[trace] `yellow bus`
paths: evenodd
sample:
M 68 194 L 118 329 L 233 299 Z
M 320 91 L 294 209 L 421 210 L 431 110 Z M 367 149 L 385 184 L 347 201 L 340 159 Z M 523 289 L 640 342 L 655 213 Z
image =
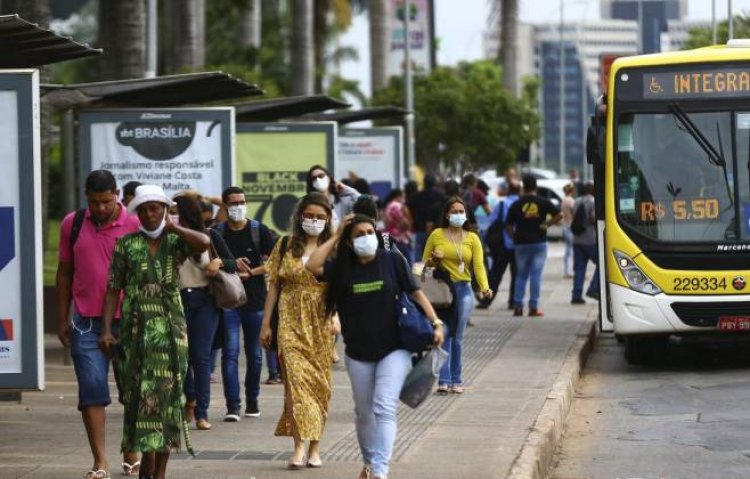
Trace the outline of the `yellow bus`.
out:
M 594 165 L 597 193 L 602 331 L 612 330 L 625 344 L 626 361 L 635 364 L 648 362 L 670 336 L 719 340 L 750 339 L 750 200 L 750 40 L 732 40 L 726 45 L 683 51 L 618 58 L 611 67 L 607 93 L 600 101 L 588 132 L 587 158 Z

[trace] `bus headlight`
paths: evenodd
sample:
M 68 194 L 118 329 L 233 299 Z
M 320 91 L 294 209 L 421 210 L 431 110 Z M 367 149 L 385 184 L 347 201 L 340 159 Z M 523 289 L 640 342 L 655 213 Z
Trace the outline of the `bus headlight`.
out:
M 651 280 L 643 272 L 633 261 L 630 257 L 619 251 L 615 250 L 613 253 L 617 261 L 617 265 L 631 289 L 645 294 L 654 295 L 661 293 L 661 289 Z

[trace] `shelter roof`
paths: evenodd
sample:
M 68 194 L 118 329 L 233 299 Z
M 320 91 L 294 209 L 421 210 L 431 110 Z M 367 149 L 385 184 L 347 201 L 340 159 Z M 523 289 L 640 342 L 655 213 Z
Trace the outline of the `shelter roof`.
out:
M 317 113 L 332 109 L 347 108 L 351 105 L 341 100 L 325 95 L 313 95 L 311 96 L 302 96 L 267 99 L 249 102 L 242 105 L 235 105 L 236 120 L 240 122 L 263 122 L 298 117 L 312 113 Z
M 350 123 L 367 120 L 402 117 L 408 114 L 409 111 L 399 107 L 391 106 L 376 106 L 374 107 L 367 107 L 356 110 L 338 111 L 305 115 L 302 119 L 314 121 L 335 121 L 341 124 L 345 124 Z

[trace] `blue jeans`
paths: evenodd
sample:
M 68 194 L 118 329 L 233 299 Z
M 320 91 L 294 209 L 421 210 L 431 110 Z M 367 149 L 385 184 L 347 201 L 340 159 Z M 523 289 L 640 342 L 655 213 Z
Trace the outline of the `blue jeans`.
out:
M 355 360 L 347 356 L 345 360 L 352 388 L 352 392 L 355 405 L 356 429 L 359 446 L 365 463 L 371 465 L 373 474 L 377 476 L 386 476 L 388 472 L 397 430 L 397 414 L 399 402 L 399 395 L 406 377 L 411 369 L 411 354 L 405 350 L 397 350 L 376 362 L 367 362 Z
M 427 236 L 426 232 L 415 232 L 414 251 L 414 255 L 415 261 L 420 262 L 422 261 L 424 250 L 426 243 Z
M 270 350 L 266 350 L 266 362 L 269 378 L 275 378 L 280 377 L 280 369 L 279 365 L 278 352 Z
M 188 368 L 185 379 L 184 390 L 187 401 L 196 401 L 195 419 L 207 419 L 207 412 L 210 400 L 210 386 L 211 350 L 219 322 L 219 311 L 215 305 L 213 296 L 205 288 L 188 288 L 180 290 L 186 321 L 188 340 Z
M 224 392 L 228 411 L 240 407 L 241 403 L 240 394 L 238 361 L 240 350 L 240 329 L 243 331 L 245 354 L 247 366 L 245 378 L 245 392 L 246 404 L 256 401 L 259 395 L 262 364 L 262 350 L 259 337 L 262 323 L 263 311 L 255 311 L 245 307 L 231 310 L 224 309 L 224 327 L 225 341 L 222 351 L 222 373 Z
M 517 273 L 516 283 L 514 293 L 514 302 L 516 308 L 523 307 L 526 285 L 528 281 L 529 285 L 529 308 L 534 309 L 538 308 L 541 286 L 542 275 L 547 253 L 547 245 L 545 241 L 544 243 L 522 244 L 516 244 L 515 249 Z
M 595 265 L 595 271 L 587 289 L 587 293 L 591 293 L 598 292 L 599 287 L 598 249 L 596 244 L 590 245 L 584 245 L 574 244 L 574 283 L 572 293 L 572 299 L 578 299 L 582 298 L 583 287 L 585 279 L 585 274 L 589 260 Z
M 462 346 L 465 330 L 473 310 L 474 296 L 470 282 L 454 282 L 455 290 L 455 298 L 457 310 L 457 321 L 456 330 L 452 331 L 446 328 L 448 333 L 442 347 L 450 356 L 441 369 L 439 380 L 440 385 L 462 385 Z
M 110 361 L 103 353 L 99 347 L 98 343 L 102 330 L 102 319 L 98 317 L 81 317 L 77 312 L 72 315 L 72 327 L 70 332 L 71 348 L 71 353 L 78 385 L 79 400 L 78 405 L 79 410 L 92 406 L 108 406 L 111 402 L 108 379 Z M 111 328 L 114 336 L 118 338 L 119 322 L 113 322 Z M 114 368 L 118 392 L 120 387 L 118 368 Z
M 570 261 L 573 254 L 573 235 L 570 226 L 564 225 L 562 226 L 563 238 L 565 246 L 563 260 L 563 273 L 566 277 L 570 275 Z

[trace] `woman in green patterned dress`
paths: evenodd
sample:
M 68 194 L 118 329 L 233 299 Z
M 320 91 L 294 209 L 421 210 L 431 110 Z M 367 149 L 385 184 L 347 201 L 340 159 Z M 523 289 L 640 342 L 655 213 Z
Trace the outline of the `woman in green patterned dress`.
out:
M 137 211 L 142 231 L 119 238 L 114 251 L 103 314 L 104 324 L 99 345 L 110 358 L 115 354 L 117 342 L 111 333 L 111 325 L 121 293 L 124 289 L 117 367 L 122 371 L 123 387 L 124 419 L 122 451 L 142 451 L 143 456 L 139 477 L 164 479 L 170 451 L 180 449 L 180 434 L 184 434 L 186 449 L 192 454 L 190 439 L 183 413 L 185 403 L 183 384 L 187 366 L 187 345 L 186 324 L 180 298 L 178 268 L 189 255 L 200 253 L 208 249 L 211 240 L 205 234 L 182 227 L 170 221 L 167 211 L 171 201 L 157 185 L 142 185 L 136 189 L 136 194 L 129 206 L 130 211 Z

